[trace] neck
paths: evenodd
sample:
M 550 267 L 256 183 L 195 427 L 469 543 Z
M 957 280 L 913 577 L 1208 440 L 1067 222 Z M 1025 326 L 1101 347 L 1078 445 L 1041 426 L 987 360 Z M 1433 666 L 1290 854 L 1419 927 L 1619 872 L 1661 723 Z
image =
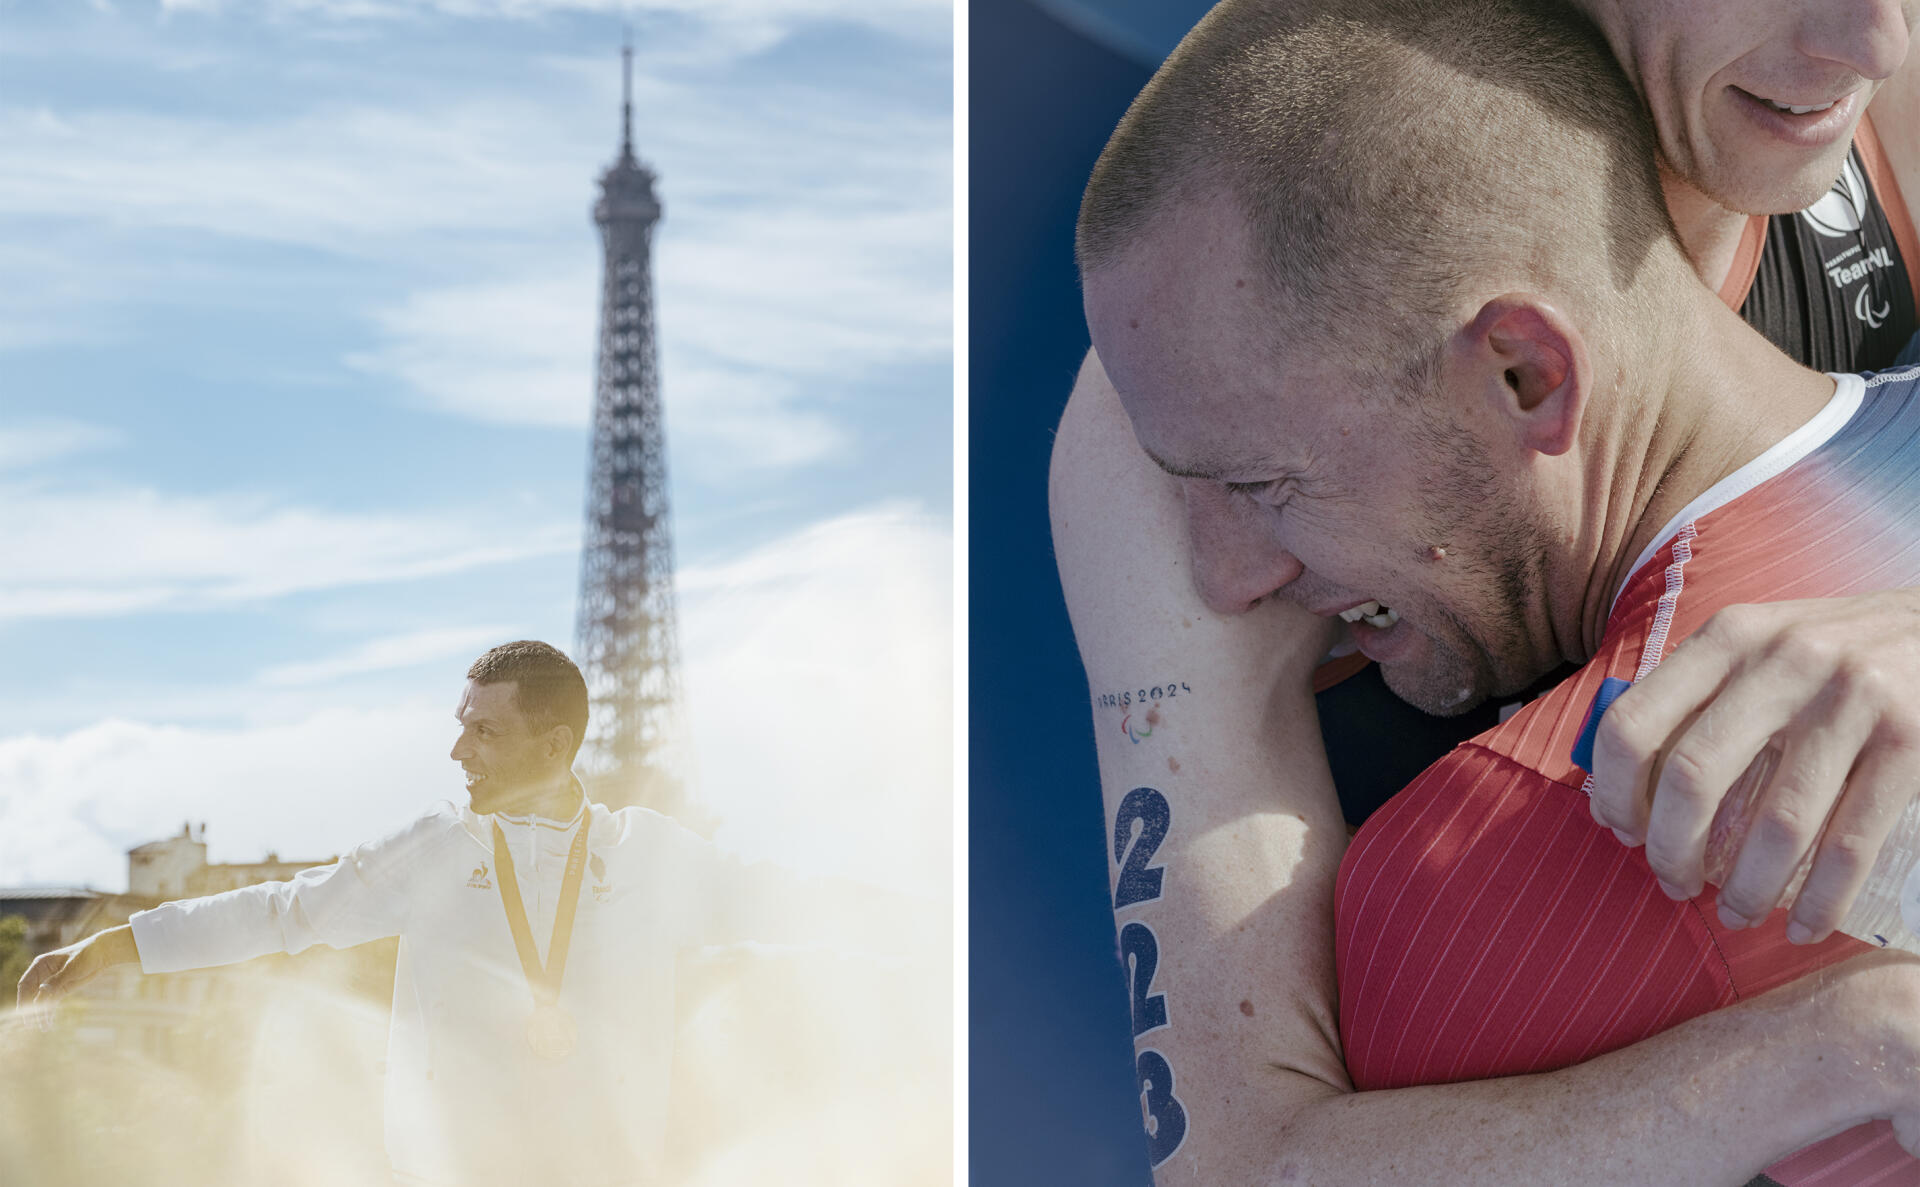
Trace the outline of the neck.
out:
M 570 820 L 579 808 L 583 795 L 570 771 L 563 771 L 552 779 L 521 789 L 506 799 L 486 806 L 475 805 L 476 811 L 514 815 L 529 815 L 557 821 Z
M 1631 575 L 1634 561 L 1676 514 L 1701 493 L 1759 456 L 1814 416 L 1834 394 L 1834 381 L 1787 358 L 1704 289 L 1682 294 L 1685 313 L 1662 317 L 1668 333 L 1645 332 L 1639 349 L 1600 388 L 1592 407 L 1614 409 L 1612 422 L 1597 425 L 1594 451 L 1582 474 L 1587 489 L 1576 522 L 1583 524 L 1562 589 L 1575 592 L 1554 620 L 1563 657 L 1581 663 L 1597 651 L 1615 597 Z
M 1750 219 L 1749 215 L 1729 209 L 1671 171 L 1663 160 L 1660 165 L 1660 176 L 1666 203 L 1683 247 L 1696 274 L 1709 289 L 1718 293 L 1730 276 L 1739 245 Z

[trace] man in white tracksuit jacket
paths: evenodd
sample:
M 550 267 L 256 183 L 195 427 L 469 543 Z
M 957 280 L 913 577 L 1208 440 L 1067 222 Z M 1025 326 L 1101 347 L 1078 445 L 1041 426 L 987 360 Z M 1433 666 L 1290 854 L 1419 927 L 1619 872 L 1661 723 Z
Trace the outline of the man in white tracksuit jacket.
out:
M 585 726 L 588 693 L 573 662 L 545 643 L 517 642 L 492 649 L 474 664 L 457 712 L 462 732 L 450 755 L 466 770 L 469 806 L 442 804 L 397 832 L 292 879 L 159 906 L 118 927 L 38 958 L 20 981 L 21 1001 L 50 1000 L 112 964 L 137 960 L 146 974 L 201 968 L 324 944 L 340 947 L 400 936 L 385 1082 L 385 1139 L 398 1184 L 507 1184 L 593 1187 L 657 1182 L 671 1064 L 676 951 L 748 939 L 782 941 L 779 875 L 719 856 L 706 841 L 655 812 L 590 804 L 570 768 Z

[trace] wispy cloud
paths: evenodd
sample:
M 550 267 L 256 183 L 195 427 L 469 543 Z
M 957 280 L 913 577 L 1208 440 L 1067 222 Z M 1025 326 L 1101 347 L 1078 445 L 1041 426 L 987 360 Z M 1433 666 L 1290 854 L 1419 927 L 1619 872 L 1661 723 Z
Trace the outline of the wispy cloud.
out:
M 444 288 L 411 294 L 404 303 L 375 314 L 385 341 L 378 349 L 351 353 L 347 363 L 360 370 L 399 377 L 426 403 L 452 415 L 498 423 L 585 429 L 592 413 L 597 279 L 590 269 L 572 275 Z M 711 480 L 752 470 L 778 470 L 839 455 L 848 443 L 847 435 L 824 410 L 842 386 L 895 350 L 842 354 L 831 371 L 818 359 L 798 358 L 783 368 L 757 358 L 781 346 L 750 337 L 779 319 L 737 312 L 745 333 L 738 339 L 696 329 L 663 334 L 662 367 L 668 426 L 676 455 L 687 460 L 696 476 Z M 726 320 L 723 302 L 705 308 L 680 309 L 665 317 L 675 324 L 694 326 L 703 313 Z M 816 349 L 801 327 L 780 325 L 778 337 L 791 340 L 796 354 Z
M 821 392 L 804 377 L 788 377 L 768 371 L 732 367 L 721 361 L 685 361 L 669 347 L 663 348 L 668 426 L 676 456 L 686 460 L 694 477 L 718 484 L 756 470 L 780 470 L 845 456 L 851 441 L 845 428 L 821 408 Z
M 831 212 L 817 209 L 773 211 L 768 218 L 729 228 L 705 225 L 661 246 L 662 287 L 675 298 L 669 331 L 697 351 L 762 368 L 832 375 L 894 361 L 940 357 L 951 345 L 951 299 L 945 257 L 950 216 L 942 205 L 912 211 L 878 210 Z
M 122 110 L 58 114 L 46 108 L 0 110 L 0 148 L 10 165 L 0 176 L 0 214 L 93 218 L 108 226 L 193 229 L 227 236 L 317 246 L 351 255 L 381 254 L 396 236 L 538 226 L 557 209 L 578 205 L 584 145 L 566 151 L 555 143 L 553 123 L 532 104 L 476 99 L 410 112 L 336 103 L 280 120 L 214 120 Z
M 0 587 L 0 618 L 95 615 L 192 607 L 277 597 L 294 592 L 399 581 L 456 572 L 531 556 L 564 554 L 579 547 L 576 523 L 523 523 L 507 530 L 498 517 L 465 517 L 439 512 L 350 513 L 281 504 L 257 496 L 183 497 L 140 488 L 69 492 L 26 483 L 1 486 L 0 553 L 9 559 Z
M 833 457 L 849 442 L 835 414 L 843 393 L 884 367 L 903 362 L 943 362 L 951 354 L 950 233 L 944 124 L 930 120 L 896 132 L 893 157 L 867 174 L 784 184 L 774 193 L 742 196 L 697 171 L 685 180 L 687 214 L 663 226 L 656 254 L 657 319 L 666 392 L 677 447 L 697 465 L 780 469 Z M 581 427 L 589 417 L 598 282 L 596 253 L 583 235 L 576 267 L 528 272 L 519 277 L 416 291 L 373 314 L 382 342 L 348 357 L 357 369 L 399 377 L 427 402 L 452 414 L 495 422 Z M 767 161 L 768 172 L 790 178 L 818 168 L 818 159 L 783 174 L 779 160 Z M 852 136 L 861 157 L 872 147 L 863 133 Z M 743 156 L 759 153 L 759 144 L 739 147 Z M 818 151 L 820 134 L 803 138 Z
M 109 447 L 118 443 L 122 437 L 117 431 L 101 426 L 70 420 L 49 419 L 15 424 L 0 424 L 0 470 L 29 468 L 77 454 Z
M 554 13 L 602 13 L 611 16 L 641 17 L 650 14 L 679 14 L 695 16 L 717 23 L 756 25 L 777 32 L 809 21 L 836 20 L 869 24 L 896 31 L 938 38 L 944 31 L 939 20 L 952 14 L 948 0 L 270 0 L 257 6 L 279 16 L 304 15 L 343 20 L 389 19 L 429 13 L 460 18 L 536 18 Z M 214 13 L 242 7 L 227 0 L 159 0 L 162 13 Z
M 491 422 L 579 428 L 588 424 L 592 405 L 592 359 L 594 354 L 597 278 L 587 267 L 569 274 L 437 288 L 410 294 L 403 302 L 374 312 L 384 343 L 375 349 L 350 353 L 347 360 L 354 368 L 401 378 L 429 404 L 454 414 Z
M 280 665 L 262 671 L 257 679 L 266 686 L 284 687 L 323 684 L 343 678 L 392 671 L 457 656 L 473 655 L 493 644 L 505 641 L 510 628 L 494 625 L 419 631 L 369 640 L 339 654 L 320 659 Z

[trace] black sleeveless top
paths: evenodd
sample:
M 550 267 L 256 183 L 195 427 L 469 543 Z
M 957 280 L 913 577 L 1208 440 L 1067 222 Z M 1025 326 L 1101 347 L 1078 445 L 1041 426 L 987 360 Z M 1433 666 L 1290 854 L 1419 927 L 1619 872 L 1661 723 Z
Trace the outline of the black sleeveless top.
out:
M 1796 360 L 1821 371 L 1871 371 L 1890 367 L 1917 329 L 1913 281 L 1857 140 L 1833 189 L 1805 212 L 1767 219 L 1754 279 L 1740 306 L 1741 316 Z M 1503 710 L 1510 712 L 1565 679 L 1578 665 L 1565 665 L 1517 696 L 1495 698 L 1457 718 L 1432 717 L 1396 698 L 1384 684 L 1378 665 L 1370 664 L 1316 696 L 1329 763 L 1347 822 L 1356 825 L 1455 745 L 1498 724 Z M 1753 254 L 1742 252 L 1745 267 L 1754 267 Z
M 1742 317 L 1793 358 L 1819 371 L 1848 372 L 1880 370 L 1891 364 L 1913 334 L 1916 320 L 1913 285 L 1891 225 L 1856 144 L 1850 151 L 1841 176 L 1827 195 L 1799 214 L 1771 218 L 1752 287 L 1739 310 Z

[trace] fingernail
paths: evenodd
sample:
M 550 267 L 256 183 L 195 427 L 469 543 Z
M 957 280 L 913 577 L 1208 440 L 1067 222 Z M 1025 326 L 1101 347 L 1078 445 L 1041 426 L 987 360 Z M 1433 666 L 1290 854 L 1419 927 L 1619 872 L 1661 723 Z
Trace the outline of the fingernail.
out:
M 1671 899 L 1678 901 L 1685 901 L 1691 897 L 1683 892 L 1678 888 L 1660 879 L 1659 884 L 1661 890 Z
M 1749 925 L 1749 921 L 1723 904 L 1718 907 L 1718 916 L 1723 925 L 1730 930 L 1736 930 L 1743 929 Z
M 1624 845 L 1630 848 L 1639 846 L 1640 842 L 1636 836 L 1624 830 L 1616 828 L 1612 830 L 1616 838 Z
M 1790 943 L 1797 944 L 1805 944 L 1811 942 L 1814 936 L 1810 928 L 1797 921 L 1791 921 L 1786 930 L 1786 936 Z

